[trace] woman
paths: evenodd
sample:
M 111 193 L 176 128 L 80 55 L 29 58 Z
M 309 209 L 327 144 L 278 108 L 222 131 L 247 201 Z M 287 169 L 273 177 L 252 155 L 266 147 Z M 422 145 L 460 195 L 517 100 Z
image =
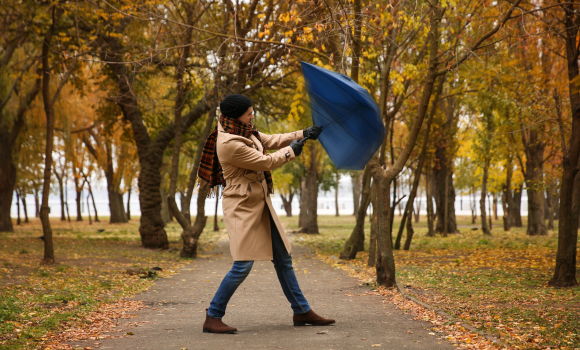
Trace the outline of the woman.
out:
M 235 333 L 237 329 L 226 325 L 222 321 L 228 303 L 233 294 L 249 273 L 255 260 L 269 260 L 273 262 L 280 283 L 294 313 L 293 320 L 295 326 L 333 324 L 334 320 L 322 318 L 312 311 L 300 289 L 292 266 L 291 245 L 272 206 L 269 195 L 273 193 L 273 184 L 270 171 L 283 165 L 301 154 L 303 144 L 297 140 L 307 137 L 316 140 L 322 130 L 319 126 L 312 126 L 305 130 L 286 134 L 268 135 L 258 132 L 252 121 L 254 117 L 251 99 L 245 96 L 234 94 L 226 97 L 220 104 L 221 115 L 219 123 L 206 142 L 202 156 L 199 177 L 208 183 L 210 190 L 219 185 L 225 187 L 223 194 L 223 207 L 225 223 L 230 240 L 230 249 L 234 262 L 232 268 L 224 278 L 207 311 L 203 331 L 213 333 Z M 274 153 L 266 153 L 266 149 L 280 149 Z

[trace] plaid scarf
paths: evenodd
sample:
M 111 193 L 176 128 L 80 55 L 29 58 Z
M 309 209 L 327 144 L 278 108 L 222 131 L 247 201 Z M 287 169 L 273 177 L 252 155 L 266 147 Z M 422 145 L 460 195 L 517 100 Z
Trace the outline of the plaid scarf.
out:
M 215 192 L 215 186 L 221 185 L 223 189 L 227 185 L 223 175 L 223 170 L 218 158 L 216 147 L 218 131 L 217 125 L 212 133 L 208 136 L 203 149 L 200 166 L 198 172 L 199 178 L 207 182 L 210 189 L 208 193 L 208 197 L 212 196 Z M 252 134 L 259 140 L 262 145 L 263 150 L 263 154 L 266 154 L 266 150 L 263 144 L 258 131 L 253 123 L 247 124 L 243 123 L 236 119 L 225 118 L 222 114 L 219 121 L 223 128 L 224 132 L 245 137 L 249 139 Z M 268 190 L 268 194 L 273 194 L 273 185 L 272 176 L 270 171 L 264 171 L 265 178 L 267 182 Z

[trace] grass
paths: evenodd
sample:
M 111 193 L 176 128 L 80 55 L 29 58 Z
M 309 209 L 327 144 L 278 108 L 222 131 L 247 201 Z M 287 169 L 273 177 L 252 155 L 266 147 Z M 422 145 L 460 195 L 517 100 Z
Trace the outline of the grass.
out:
M 16 226 L 14 233 L 0 232 L 0 349 L 36 349 L 47 334 L 78 326 L 86 322 L 83 318 L 104 303 L 109 303 L 145 290 L 153 283 L 151 279 L 132 276 L 125 271 L 129 268 L 148 269 L 157 266 L 162 268 L 161 277 L 170 275 L 189 260 L 180 258 L 179 251 L 181 247 L 180 226 L 171 222 L 166 228 L 170 242 L 170 251 L 162 251 L 141 248 L 137 219 L 125 224 L 108 224 L 108 218 L 101 218 L 102 222 L 91 225 L 86 222 L 74 223 L 52 221 L 56 262 L 53 266 L 44 266 L 40 264 L 43 254 L 42 228 L 38 219 L 28 224 Z M 200 237 L 200 253 L 210 248 L 220 235 L 209 230 Z
M 493 334 L 514 348 L 525 349 L 547 348 L 580 349 L 580 287 L 558 289 L 550 287 L 546 284 L 552 276 L 557 245 L 557 231 L 550 231 L 547 236 L 533 237 L 525 235 L 525 228 L 514 228 L 509 232 L 504 232 L 500 223 L 495 223 L 491 236 L 483 236 L 480 230 L 472 232 L 471 218 L 459 216 L 458 221 L 460 233 L 447 236 L 427 237 L 426 222 L 414 223 L 415 233 L 410 251 L 395 251 L 398 284 L 422 301 L 435 306 L 479 329 Z M 323 256 L 333 255 L 338 256 L 354 225 L 354 216 L 319 216 L 320 235 L 295 235 L 295 243 L 313 247 Z M 374 269 L 367 267 L 369 226 L 367 221 L 366 229 L 367 237 L 365 252 L 361 252 L 352 263 L 364 272 L 365 282 L 375 286 Z M 282 218 L 290 230 L 297 229 L 297 218 Z M 396 217 L 394 229 L 397 233 L 400 217 Z M 578 269 L 580 281 L 580 263 Z
M 495 222 L 491 238 L 471 229 L 470 218 L 459 217 L 460 235 L 427 237 L 425 221 L 415 224 L 415 235 L 410 251 L 396 251 L 397 281 L 409 292 L 425 302 L 438 307 L 480 329 L 493 334 L 514 348 L 527 349 L 543 348 L 580 349 L 580 288 L 555 289 L 547 286 L 553 270 L 557 239 L 555 230 L 543 237 L 528 237 L 523 227 L 506 232 Z M 137 219 L 125 224 L 109 225 L 103 217 L 102 222 L 93 224 L 53 221 L 56 264 L 52 266 L 41 266 L 43 247 L 41 226 L 38 221 L 15 227 L 15 233 L 0 233 L 0 349 L 35 349 L 47 334 L 83 324 L 85 316 L 102 305 L 147 289 L 153 281 L 126 274 L 128 268 L 147 269 L 156 266 L 163 267 L 162 277 L 171 274 L 187 261 L 179 258 L 181 230 L 176 223 L 170 223 L 166 228 L 170 242 L 170 251 L 149 250 L 141 248 Z M 354 225 L 354 216 L 319 216 L 320 235 L 295 234 L 294 243 L 314 247 L 322 257 L 339 254 Z M 374 269 L 366 266 L 368 254 L 365 250 L 352 263 L 364 272 L 362 282 L 375 286 Z M 211 230 L 213 224 L 209 222 L 200 242 L 201 253 L 210 248 L 220 236 Z M 297 218 L 280 217 L 290 231 L 297 228 Z M 397 230 L 400 217 L 394 221 Z M 369 235 L 368 220 L 365 229 Z

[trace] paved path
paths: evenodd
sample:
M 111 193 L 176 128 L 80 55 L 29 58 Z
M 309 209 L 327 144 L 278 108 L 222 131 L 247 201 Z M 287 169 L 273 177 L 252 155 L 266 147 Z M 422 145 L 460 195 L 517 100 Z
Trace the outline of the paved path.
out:
M 182 269 L 178 275 L 158 280 L 149 291 L 137 295 L 135 299 L 144 301 L 150 307 L 137 312 L 137 318 L 119 324 L 124 333 L 131 331 L 134 335 L 120 338 L 103 340 L 100 349 L 206 349 L 210 350 L 233 349 L 313 349 L 317 350 L 370 348 L 377 349 L 454 349 L 451 345 L 429 334 L 429 323 L 412 320 L 412 315 L 406 315 L 389 303 L 382 304 L 380 296 L 347 296 L 347 291 L 353 294 L 364 294 L 369 288 L 359 286 L 357 280 L 341 270 L 332 267 L 314 258 L 311 251 L 305 248 L 294 247 L 293 255 L 295 268 L 300 285 L 313 310 L 323 316 L 336 319 L 336 325 L 324 327 L 294 327 L 292 321 L 292 311 L 280 288 L 272 262 L 256 262 L 250 275 L 237 291 L 230 302 L 224 322 L 239 329 L 236 335 L 222 335 L 202 333 L 202 325 L 205 319 L 205 312 L 222 278 L 230 269 L 232 262 L 226 242 L 221 242 L 216 249 L 205 257 L 197 259 Z M 126 322 L 148 321 L 138 327 L 127 327 Z

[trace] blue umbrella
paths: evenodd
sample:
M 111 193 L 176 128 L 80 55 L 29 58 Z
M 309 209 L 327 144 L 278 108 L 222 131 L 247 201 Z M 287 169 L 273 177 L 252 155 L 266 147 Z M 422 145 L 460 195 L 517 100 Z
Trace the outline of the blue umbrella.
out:
M 333 162 L 338 169 L 362 170 L 378 149 L 383 141 L 385 134 L 385 128 L 381 119 L 380 110 L 366 89 L 357 84 L 350 77 L 305 62 L 301 62 L 303 72 L 309 97 L 313 121 L 314 125 L 322 126 L 323 131 L 318 138 Z

